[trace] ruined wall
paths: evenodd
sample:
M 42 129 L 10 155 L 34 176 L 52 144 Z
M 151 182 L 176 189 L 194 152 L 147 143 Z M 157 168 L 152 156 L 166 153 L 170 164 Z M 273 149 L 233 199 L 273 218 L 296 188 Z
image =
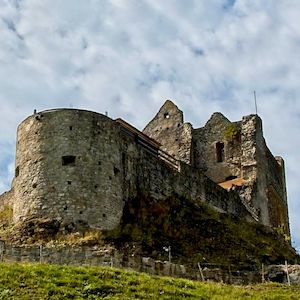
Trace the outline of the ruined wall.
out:
M 268 164 L 267 175 L 267 185 L 266 192 L 268 200 L 268 205 L 270 221 L 273 227 L 280 228 L 285 234 L 290 235 L 290 231 L 288 219 L 288 208 L 286 187 L 285 176 L 284 160 L 280 157 L 275 157 L 275 159 L 267 147 L 266 150 L 266 155 Z
M 80 110 L 63 109 L 42 112 L 29 117 L 19 125 L 17 135 L 16 172 L 13 185 L 15 191 L 14 212 L 14 222 L 33 217 L 57 218 L 67 224 L 73 224 L 78 227 L 87 225 L 94 228 L 110 229 L 117 225 L 121 216 L 123 204 L 121 185 L 122 180 L 120 176 L 121 160 L 119 148 L 120 140 L 117 127 L 111 119 L 99 114 Z
M 229 192 L 218 186 L 212 181 L 204 175 L 202 171 L 192 167 L 182 162 L 180 164 L 180 172 L 176 170 L 170 165 L 148 151 L 134 139 L 124 133 L 122 147 L 122 154 L 124 162 L 124 182 L 123 184 L 124 198 L 129 199 L 141 195 L 148 195 L 158 201 L 163 201 L 173 195 L 183 196 L 195 203 L 199 203 L 206 202 L 221 212 L 228 212 L 251 221 L 253 220 L 251 216 L 242 203 L 238 194 L 234 191 Z
M 193 161 L 192 163 L 194 167 L 202 169 L 208 177 L 217 183 L 222 182 L 234 177 L 241 177 L 241 155 L 240 132 L 240 123 L 236 122 L 232 123 L 220 113 L 214 113 L 203 128 L 195 129 L 193 131 Z
M 181 172 L 176 171 L 174 167 L 159 158 L 157 152 L 149 151 L 149 149 L 136 133 L 130 134 L 122 129 L 121 125 L 100 114 L 79 110 L 62 109 L 42 112 L 29 117 L 18 126 L 16 161 L 16 173 L 13 182 L 13 187 L 15 191 L 14 212 L 14 222 L 23 221 L 30 218 L 48 218 L 57 219 L 67 226 L 73 226 L 78 229 L 87 227 L 109 230 L 118 226 L 123 212 L 124 203 L 140 195 L 150 195 L 161 202 L 167 197 L 176 194 L 196 202 L 206 201 L 220 211 L 232 213 L 241 217 L 251 218 L 235 192 L 229 193 L 217 186 L 198 170 L 182 163 Z
M 286 233 L 289 233 L 288 224 L 288 219 L 283 161 L 279 159 L 275 159 L 266 145 L 263 135 L 262 122 L 260 118 L 256 115 L 244 116 L 240 122 L 231 122 L 220 113 L 214 113 L 210 119 L 203 128 L 193 129 L 193 157 L 192 164 L 197 168 L 202 169 L 209 178 L 218 183 L 237 177 L 242 179 L 242 185 L 234 188 L 239 192 L 241 199 L 245 205 L 252 213 L 253 218 L 265 225 L 273 227 L 283 227 Z
M 192 131 L 192 127 L 190 123 L 183 123 L 183 113 L 178 108 L 175 104 L 168 100 L 167 100 L 152 121 L 150 121 L 143 131 L 145 134 L 159 142 L 161 145 L 161 150 L 165 151 L 177 159 L 189 164 L 191 159 L 191 149 Z
M 244 186 L 244 193 L 241 195 L 247 203 L 253 205 L 256 210 L 260 222 L 265 225 L 270 226 L 269 214 L 267 200 L 265 192 L 266 186 L 266 161 L 264 160 L 265 142 L 263 137 L 262 124 L 261 120 L 256 114 L 242 117 L 241 142 L 241 150 L 242 176 L 246 182 Z
M 160 158 L 156 143 L 147 142 L 146 136 L 101 114 L 81 110 L 67 109 L 51 110 L 32 115 L 22 122 L 18 128 L 15 177 L 13 182 L 14 198 L 14 222 L 34 217 L 56 218 L 66 225 L 70 224 L 77 228 L 89 227 L 107 230 L 117 227 L 122 216 L 124 203 L 142 195 L 148 195 L 160 202 L 173 195 L 178 195 L 197 203 L 205 201 L 222 212 L 228 212 L 248 220 L 258 219 L 262 224 L 277 227 L 283 223 L 286 233 L 288 228 L 286 197 L 283 161 L 281 166 L 268 151 L 263 138 L 260 118 L 255 115 L 245 116 L 241 122 L 231 122 L 219 113 L 215 113 L 203 128 L 192 130 L 191 124 L 183 123 L 183 114 L 172 102 L 167 101 L 153 120 L 146 126 L 144 133 L 157 140 L 162 144 L 162 149 L 179 159 L 179 168 L 174 168 L 174 164 Z M 215 184 L 233 177 L 243 177 L 246 181 L 243 186 L 229 192 Z M 218 151 L 218 142 L 223 144 L 222 152 Z
M 14 201 L 14 191 L 12 190 L 5 192 L 4 193 L 0 195 L 0 211 L 1 211 L 7 206 L 12 206 Z
M 242 170 L 243 178 L 247 181 L 245 185 L 248 190 L 247 201 L 252 202 L 253 206 L 258 210 L 260 222 L 265 225 L 277 228 L 281 227 L 286 234 L 289 234 L 286 187 L 285 179 L 284 162 L 280 157 L 276 160 L 268 148 L 264 139 L 261 119 L 256 115 L 243 116 L 242 123 L 241 139 L 242 143 Z

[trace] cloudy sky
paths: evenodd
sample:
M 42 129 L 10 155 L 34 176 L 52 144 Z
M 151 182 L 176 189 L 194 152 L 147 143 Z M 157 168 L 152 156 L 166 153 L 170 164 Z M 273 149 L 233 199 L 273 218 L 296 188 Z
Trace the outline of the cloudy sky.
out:
M 185 119 L 197 127 L 202 127 L 213 112 L 220 111 L 233 121 L 239 120 L 243 115 L 254 113 L 253 90 L 257 93 L 259 115 L 263 118 L 264 132 L 268 144 L 274 155 L 282 155 L 286 162 L 290 214 L 293 244 L 300 250 L 300 177 L 299 173 L 300 129 L 300 0 L 290 0 L 135 0 L 0 0 L 0 192 L 9 189 L 14 167 L 15 135 L 17 125 L 35 109 L 42 110 L 57 107 L 83 108 L 109 114 L 113 118 L 120 116 L 141 129 L 154 115 L 166 99 L 172 99 L 185 113 Z

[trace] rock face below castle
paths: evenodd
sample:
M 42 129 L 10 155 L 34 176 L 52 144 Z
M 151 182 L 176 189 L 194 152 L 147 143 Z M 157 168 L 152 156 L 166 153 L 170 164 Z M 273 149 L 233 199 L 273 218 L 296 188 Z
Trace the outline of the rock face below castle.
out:
M 283 159 L 274 158 L 266 145 L 263 137 L 261 119 L 256 115 L 245 116 L 240 122 L 231 122 L 220 113 L 215 113 L 203 128 L 195 129 L 188 123 L 184 123 L 182 113 L 169 99 L 142 133 L 121 119 L 113 120 L 104 115 L 88 111 L 72 109 L 59 109 L 40 112 L 28 117 L 18 126 L 15 175 L 11 190 L 0 197 L 0 207 L 12 206 L 14 223 L 18 224 L 34 218 L 56 219 L 62 226 L 83 229 L 89 228 L 103 230 L 112 230 L 120 225 L 125 205 L 133 200 L 149 197 L 158 203 L 175 195 L 189 200 L 195 205 L 206 203 L 220 212 L 228 213 L 252 222 L 257 222 L 270 227 L 280 228 L 289 235 L 289 229 Z

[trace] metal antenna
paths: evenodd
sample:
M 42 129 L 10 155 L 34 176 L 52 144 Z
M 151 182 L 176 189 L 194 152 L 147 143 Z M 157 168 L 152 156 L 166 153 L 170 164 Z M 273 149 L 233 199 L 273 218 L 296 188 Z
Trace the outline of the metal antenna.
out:
M 256 92 L 254 89 L 254 96 L 255 108 L 256 116 L 258 114 L 257 105 Z

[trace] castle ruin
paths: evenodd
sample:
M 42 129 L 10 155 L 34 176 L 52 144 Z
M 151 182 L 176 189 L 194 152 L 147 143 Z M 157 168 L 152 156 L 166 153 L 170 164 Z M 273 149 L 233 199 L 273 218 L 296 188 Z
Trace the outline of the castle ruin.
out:
M 35 113 L 23 121 L 18 128 L 17 137 L 15 173 L 11 190 L 0 196 L 0 209 L 9 204 L 13 210 L 13 222 L 17 224 L 33 218 L 50 218 L 58 220 L 64 227 L 70 224 L 75 228 L 92 228 L 102 230 L 112 230 L 118 226 L 122 217 L 125 204 L 142 195 L 149 195 L 158 202 L 174 194 L 185 197 L 195 204 L 206 203 L 220 212 L 231 214 L 251 222 L 259 223 L 272 228 L 280 228 L 289 236 L 289 227 L 284 162 L 281 157 L 274 157 L 268 148 L 263 137 L 262 122 L 258 115 L 250 115 L 243 117 L 241 121 L 231 122 L 220 113 L 214 113 L 203 128 L 194 128 L 183 120 L 183 114 L 173 102 L 167 100 L 154 118 L 142 132 L 121 119 L 113 120 L 104 115 L 89 111 L 73 109 L 56 109 Z

